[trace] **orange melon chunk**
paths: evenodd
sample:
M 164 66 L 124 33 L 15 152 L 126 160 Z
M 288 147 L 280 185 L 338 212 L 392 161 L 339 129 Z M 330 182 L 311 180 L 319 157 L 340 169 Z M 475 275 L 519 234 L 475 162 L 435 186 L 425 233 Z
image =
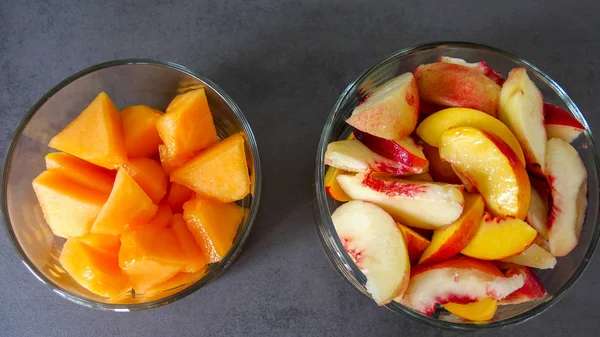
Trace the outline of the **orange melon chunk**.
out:
M 146 293 L 157 293 L 165 291 L 177 290 L 181 290 L 199 280 L 203 277 L 206 272 L 206 268 L 204 268 L 194 273 L 180 272 L 171 278 L 164 282 L 156 285 L 147 290 Z
M 145 227 L 125 230 L 121 236 L 121 246 L 118 257 L 119 265 L 123 271 L 132 281 L 134 290 L 138 293 L 142 293 L 154 286 L 167 280 L 179 272 L 185 265 L 185 261 L 182 260 L 183 254 L 176 236 L 172 230 L 164 228 L 151 228 Z
M 231 202 L 242 199 L 249 193 L 250 185 L 250 181 L 244 149 L 244 138 L 239 134 L 235 134 L 206 150 L 201 153 L 171 173 L 171 182 L 179 183 L 201 194 L 215 199 L 225 203 Z
M 223 203 L 202 197 L 198 195 L 184 204 L 184 211 L 183 216 L 190 231 L 199 245 L 210 263 L 219 262 L 227 253 L 231 247 L 238 228 L 244 216 L 244 209 L 232 203 Z
M 69 179 L 65 176 L 58 173 L 45 171 L 33 180 L 32 184 L 47 223 L 54 235 L 62 237 L 75 237 L 82 236 L 88 233 L 97 216 L 101 210 L 109 195 L 104 193 L 84 187 Z
M 189 200 L 190 200 L 194 192 L 188 188 L 182 185 L 175 183 L 171 183 L 170 189 L 167 197 L 167 201 L 172 211 L 179 213 L 183 211 L 183 204 Z
M 164 145 L 159 145 L 158 147 L 160 162 L 161 160 L 161 165 L 165 174 L 170 175 L 172 171 L 174 171 L 177 167 L 173 162 L 169 156 L 168 151 Z
M 138 105 L 126 108 L 121 111 L 121 116 L 123 131 L 124 141 L 128 157 L 130 158 L 141 157 L 150 157 L 158 152 L 158 145 L 162 143 L 155 125 L 157 120 L 162 114 L 161 112 L 145 105 Z
M 63 152 L 55 152 L 47 155 L 45 158 L 47 170 L 51 172 L 61 173 L 67 176 L 72 180 L 86 187 L 97 190 L 103 193 L 109 194 L 112 189 L 114 181 L 114 172 L 101 167 L 100 167 Z
M 121 118 L 117 109 L 106 93 L 102 92 L 94 99 L 86 109 L 59 133 L 51 139 L 48 145 L 50 147 L 70 154 L 94 164 L 110 169 L 117 169 L 120 165 L 124 164 L 127 158 L 122 129 Z
M 125 225 L 130 224 L 141 223 L 149 221 L 157 211 L 157 207 L 130 175 L 126 171 L 124 168 L 118 170 L 113 188 L 107 201 L 102 208 L 91 229 L 91 233 L 96 233 L 118 235 L 122 233 Z
M 100 234 L 90 233 L 86 235 L 78 238 L 81 242 L 87 245 L 96 250 L 108 255 L 117 256 L 121 245 L 120 237 L 116 235 Z
M 66 241 L 63 247 L 59 260 L 61 265 L 74 280 L 83 287 L 96 294 L 101 296 L 114 298 L 130 290 L 132 285 L 119 267 L 117 255 L 110 255 L 94 249 L 75 238 L 71 238 Z
M 165 196 L 168 182 L 168 178 L 165 174 L 160 164 L 155 160 L 148 158 L 132 158 L 127 161 L 124 167 L 127 172 L 150 198 L 154 204 L 158 204 L 161 199 Z
M 168 227 L 171 221 L 173 214 L 171 210 L 166 201 L 162 201 L 159 203 L 157 211 L 152 219 L 148 222 L 144 224 L 134 224 L 137 225 L 142 225 L 143 227 L 164 228 Z
M 207 263 L 206 257 L 204 255 L 201 248 L 188 228 L 186 223 L 181 214 L 175 214 L 172 219 L 170 225 L 173 230 L 174 231 L 184 255 L 186 265 L 182 271 L 184 272 L 193 273 L 198 271 L 206 267 Z
M 172 161 L 176 164 L 180 164 L 191 155 L 218 142 L 216 131 L 204 89 L 197 89 L 178 96 L 167 110 L 169 110 L 157 120 L 156 127 Z

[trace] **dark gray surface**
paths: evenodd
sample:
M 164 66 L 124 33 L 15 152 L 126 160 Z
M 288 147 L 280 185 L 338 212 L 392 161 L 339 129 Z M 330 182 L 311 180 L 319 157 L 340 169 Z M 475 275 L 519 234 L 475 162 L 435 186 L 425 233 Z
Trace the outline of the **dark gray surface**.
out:
M 309 336 L 450 336 L 454 333 L 437 330 L 377 307 L 338 275 L 328 261 L 317 238 L 312 218 L 312 189 L 315 152 L 324 120 L 338 95 L 360 72 L 390 53 L 414 44 L 437 40 L 466 40 L 496 46 L 521 56 L 539 66 L 562 85 L 586 115 L 596 135 L 600 130 L 598 113 L 600 68 L 599 3 L 591 1 L 489 1 L 474 1 L 464 7 L 449 1 L 380 1 L 375 5 L 360 1 L 340 1 L 339 5 L 325 5 L 320 1 L 293 2 L 265 1 L 168 1 L 125 1 L 123 6 L 66 1 L 53 5 L 27 1 L 4 1 L 0 1 L 0 150 L 4 153 L 13 131 L 30 106 L 47 90 L 67 76 L 90 65 L 117 58 L 144 57 L 173 61 L 185 65 L 218 83 L 240 105 L 255 132 L 262 157 L 264 185 L 261 209 L 244 253 L 224 276 L 200 291 L 176 303 L 152 311 L 123 314 L 102 312 L 78 306 L 53 294 L 25 269 L 4 234 L 0 236 L 0 334 L 4 336 Z M 592 336 L 599 330 L 600 259 L 596 258 L 572 291 L 562 301 L 541 316 L 516 327 L 474 334 L 478 336 L 534 336 L 561 335 Z

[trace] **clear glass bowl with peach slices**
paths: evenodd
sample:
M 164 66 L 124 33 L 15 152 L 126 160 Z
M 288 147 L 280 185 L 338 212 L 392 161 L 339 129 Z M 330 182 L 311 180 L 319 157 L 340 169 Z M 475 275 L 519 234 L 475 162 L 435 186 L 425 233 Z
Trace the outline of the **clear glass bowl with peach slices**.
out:
M 380 305 L 434 326 L 461 329 L 491 328 L 522 322 L 541 313 L 557 302 L 582 274 L 595 249 L 600 231 L 598 224 L 598 160 L 591 134 L 581 112 L 560 86 L 532 64 L 501 50 L 476 44 L 457 42 L 440 42 L 404 49 L 386 58 L 368 70 L 345 89 L 328 118 L 318 148 L 315 181 L 316 192 L 315 211 L 318 233 L 328 256 L 339 272 L 359 290 Z
M 258 209 L 261 187 L 261 173 L 257 145 L 250 126 L 239 108 L 224 91 L 212 82 L 177 64 L 143 59 L 130 59 L 109 62 L 90 67 L 66 79 L 50 90 L 33 106 L 15 132 L 5 159 L 2 180 L 2 209 L 7 233 L 24 263 L 37 278 L 61 296 L 85 306 L 106 310 L 125 311 L 148 309 L 173 302 L 199 289 L 218 276 L 235 260 L 248 236 Z

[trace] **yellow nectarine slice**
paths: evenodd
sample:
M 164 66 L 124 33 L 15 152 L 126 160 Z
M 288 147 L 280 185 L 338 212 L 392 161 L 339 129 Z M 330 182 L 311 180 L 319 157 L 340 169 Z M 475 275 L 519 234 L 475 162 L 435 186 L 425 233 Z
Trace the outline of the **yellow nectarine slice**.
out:
M 411 265 L 417 263 L 425 250 L 430 245 L 430 241 L 412 229 L 404 225 L 397 223 L 398 228 L 399 228 L 403 235 L 405 240 L 410 261 Z
M 489 297 L 484 299 L 474 302 L 466 304 L 448 303 L 443 305 L 446 310 L 455 315 L 464 319 L 472 321 L 486 321 L 491 320 L 497 310 L 498 302 Z
M 53 172 L 60 173 L 68 177 L 75 182 L 87 187 L 97 190 L 103 193 L 109 194 L 112 189 L 114 181 L 114 173 L 111 171 L 78 158 L 63 152 L 53 152 L 45 156 L 46 166 L 48 171 Z
M 156 122 L 163 113 L 145 105 L 129 106 L 121 111 L 121 116 L 123 131 L 125 146 L 127 150 L 127 154 L 129 158 L 142 157 L 150 157 L 158 152 L 158 147 L 162 142 L 156 128 Z
M 154 204 L 158 204 L 161 199 L 165 196 L 167 188 L 168 179 L 161 166 L 157 161 L 149 158 L 130 158 L 124 166 L 124 167 L 127 172 L 150 198 Z

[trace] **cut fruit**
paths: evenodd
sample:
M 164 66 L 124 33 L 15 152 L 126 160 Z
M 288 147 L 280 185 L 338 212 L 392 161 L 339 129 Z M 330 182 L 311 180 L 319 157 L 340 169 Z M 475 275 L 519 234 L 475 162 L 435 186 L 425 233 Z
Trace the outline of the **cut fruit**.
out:
M 515 153 L 521 162 L 525 165 L 525 160 L 523 151 L 517 139 L 510 130 L 510 129 L 497 119 L 483 112 L 477 110 L 465 108 L 448 108 L 433 114 L 421 122 L 416 130 L 417 135 L 425 142 L 434 147 L 440 147 L 440 140 L 443 133 L 448 130 L 455 127 L 463 127 L 470 126 L 483 131 L 496 135 L 506 143 Z
M 544 123 L 543 104 L 542 94 L 528 76 L 525 68 L 516 68 L 511 70 L 507 79 L 502 88 L 500 96 L 499 112 L 498 117 L 511 130 L 518 140 L 526 158 L 527 168 L 539 175 L 543 176 L 546 141 L 546 132 Z
M 174 164 L 172 160 L 169 156 L 167 148 L 163 145 L 159 145 L 158 148 L 161 165 L 165 174 L 170 175 L 178 166 Z
M 548 205 L 544 201 L 540 195 L 535 188 L 531 188 L 531 200 L 530 205 L 527 216 L 526 222 L 534 228 L 544 239 L 548 238 L 547 220 L 548 210 L 549 212 Z
M 104 168 L 95 165 L 66 153 L 58 152 L 47 154 L 45 158 L 47 170 L 51 172 L 63 174 L 75 182 L 86 187 L 97 190 L 108 195 L 112 189 L 114 181 L 114 173 Z
M 415 181 L 433 182 L 434 181 L 432 176 L 427 172 L 423 173 L 414 175 L 404 176 L 403 178 L 408 180 Z
M 339 207 L 332 215 L 332 220 L 337 233 L 346 251 L 351 257 L 357 266 L 365 275 L 367 279 L 366 288 L 378 305 L 383 305 L 390 302 L 395 298 L 402 295 L 409 281 L 410 269 L 410 262 L 406 244 L 403 235 L 396 225 L 395 221 L 382 209 L 373 204 L 361 201 L 353 200 Z
M 182 185 L 175 183 L 171 183 L 167 198 L 167 202 L 173 212 L 178 213 L 183 212 L 183 204 L 192 198 L 194 192 L 188 188 Z
M 502 262 L 512 263 L 524 266 L 540 269 L 553 269 L 557 262 L 556 258 L 551 254 L 547 251 L 538 245 L 534 243 L 521 253 L 517 255 L 507 258 L 503 259 Z
M 219 142 L 216 131 L 204 89 L 197 89 L 181 95 L 175 98 L 178 101 L 167 109 L 169 110 L 157 120 L 156 127 L 161 138 L 167 150 L 168 155 L 174 164 L 180 165 L 192 155 Z
M 155 214 L 152 218 L 148 223 L 143 224 L 132 224 L 135 226 L 141 225 L 144 227 L 165 228 L 168 227 L 173 217 L 172 211 L 166 202 L 162 201 L 158 206 L 158 208 Z
M 366 100 L 355 108 L 351 116 L 346 122 L 357 129 L 375 136 L 386 139 L 400 139 L 412 133 L 416 125 L 419 111 L 419 94 L 413 74 L 409 73 L 405 73 L 388 81 L 369 95 Z
M 172 218 L 170 226 L 174 231 L 184 255 L 185 262 L 185 266 L 182 271 L 184 272 L 193 273 L 205 268 L 207 264 L 207 260 L 203 253 L 201 248 L 188 228 L 186 223 L 181 214 L 175 214 Z
M 524 285 L 524 277 L 520 275 L 514 275 L 506 277 L 489 261 L 480 261 L 464 257 L 455 257 L 449 260 L 435 264 L 418 265 L 412 269 L 409 285 L 403 296 L 395 300 L 418 312 L 429 315 L 436 311 L 436 304 L 445 304 L 450 302 L 460 304 L 465 304 L 481 300 L 490 297 L 499 301 Z
M 118 110 L 106 93 L 102 92 L 94 99 L 86 109 L 59 133 L 51 139 L 48 145 L 50 147 L 70 154 L 89 162 L 108 169 L 116 169 L 126 162 L 127 157 L 123 134 L 121 120 Z
M 584 132 L 585 128 L 576 118 L 566 111 L 558 107 L 545 102 L 544 104 L 545 127 L 548 139 L 555 138 L 559 138 L 569 143 L 573 142 L 580 134 Z
M 413 72 L 416 80 L 420 96 L 422 100 L 445 106 L 471 108 L 482 111 L 493 116 L 497 115 L 499 95 L 501 89 L 499 85 L 479 71 L 463 65 L 439 62 L 419 66 Z
M 206 274 L 206 269 L 202 269 L 194 273 L 190 273 L 180 272 L 171 278 L 164 282 L 156 285 L 147 290 L 144 294 L 151 294 L 169 291 L 179 291 L 199 280 Z
M 79 241 L 87 245 L 100 252 L 108 255 L 117 256 L 121 245 L 120 237 L 115 235 L 97 234 L 90 233 L 78 238 Z
M 70 238 L 65 243 L 62 249 L 59 260 L 62 268 L 79 284 L 93 293 L 101 296 L 113 298 L 118 296 L 130 290 L 132 286 L 127 277 L 124 275 L 119 267 L 117 256 L 106 254 L 87 245 L 75 238 Z
M 204 151 L 174 171 L 172 173 L 170 178 L 172 182 L 178 183 L 187 187 L 198 193 L 226 203 L 243 199 L 250 191 L 250 180 L 244 147 L 244 138 L 239 134 L 234 134 L 208 149 Z
M 502 86 L 505 80 L 502 75 L 502 74 L 489 67 L 485 61 L 481 61 L 476 63 L 467 63 L 464 59 L 448 57 L 447 56 L 443 56 L 439 58 L 439 62 L 459 64 L 465 66 L 469 67 L 482 73 L 489 78 L 499 85 Z
M 542 283 L 536 275 L 527 267 L 510 268 L 506 273 L 506 277 L 510 277 L 518 274 L 524 278 L 524 282 L 523 286 L 503 299 L 500 303 L 501 305 L 510 304 L 517 304 L 538 299 L 546 295 L 546 291 Z
M 47 223 L 54 235 L 66 238 L 69 237 L 78 237 L 87 234 L 109 195 L 98 191 L 86 188 L 72 181 L 62 174 L 45 171 L 33 180 L 32 185 Z
M 447 303 L 443 305 L 446 310 L 455 315 L 461 318 L 472 321 L 487 321 L 492 319 L 497 309 L 498 302 L 490 297 L 466 304 L 451 303 Z
M 550 187 L 552 196 L 552 204 L 547 222 L 550 251 L 554 256 L 564 256 L 574 249 L 578 242 L 581 229 L 585 219 L 587 204 L 587 170 L 577 151 L 568 143 L 558 138 L 548 139 L 546 158 L 546 167 L 547 181 Z
M 130 224 L 143 223 L 149 221 L 157 211 L 157 207 L 130 175 L 126 171 L 124 168 L 118 170 L 113 189 L 108 199 L 102 208 L 91 229 L 91 233 L 118 235 L 122 233 L 125 225 Z
M 479 228 L 483 214 L 485 205 L 482 197 L 478 194 L 467 194 L 465 197 L 465 204 L 463 212 L 459 219 L 449 226 L 436 230 L 433 235 L 431 243 L 420 258 L 419 263 L 428 263 L 439 262 L 450 258 L 461 252 L 469 243 Z
M 392 215 L 398 221 L 408 226 L 429 229 L 435 229 L 451 224 L 459 218 L 463 210 L 464 202 L 464 197 L 460 186 L 438 183 L 420 182 L 366 174 L 358 174 L 354 176 L 348 175 L 340 175 L 336 178 L 342 188 L 352 199 L 372 202 L 381 207 Z
M 461 180 L 456 174 L 449 163 L 441 160 L 439 154 L 439 149 L 431 146 L 424 142 L 423 147 L 424 153 L 429 162 L 429 172 L 433 178 L 434 181 L 447 183 L 452 184 L 462 184 Z
M 396 140 L 389 140 L 377 137 L 356 129 L 354 132 L 355 137 L 372 151 L 384 157 L 412 168 L 412 171 L 427 171 L 428 167 L 428 162 L 423 152 L 423 148 L 410 137 L 406 137 Z
M 416 174 L 425 172 L 428 168 L 407 165 L 384 157 L 372 151 L 358 140 L 345 140 L 333 142 L 328 144 L 324 160 L 325 164 L 345 171 L 354 172 L 375 172 L 390 173 L 394 175 Z
M 154 204 L 158 204 L 161 199 L 165 196 L 168 182 L 168 178 L 165 174 L 160 164 L 155 160 L 148 158 L 130 158 L 124 166 L 124 167 L 127 172 L 150 198 Z
M 480 226 L 469 244 L 461 251 L 464 255 L 483 260 L 497 260 L 502 259 L 519 254 L 529 247 L 536 237 L 538 232 L 522 220 L 510 217 L 502 218 L 494 217 L 490 214 L 486 212 L 481 220 Z
M 223 259 L 233 245 L 233 240 L 241 223 L 244 216 L 244 209 L 232 203 L 222 203 L 205 198 L 198 195 L 183 205 L 184 211 L 183 216 L 187 224 L 188 228 L 203 251 L 209 263 L 217 262 Z
M 397 222 L 397 225 L 403 235 L 406 244 L 410 262 L 412 266 L 412 264 L 416 264 L 419 260 L 423 253 L 430 244 L 430 241 L 412 229 Z
M 124 141 L 128 158 L 143 157 L 150 157 L 157 153 L 158 147 L 162 142 L 160 137 L 156 128 L 156 122 L 163 113 L 145 105 L 129 106 L 121 111 L 121 118 L 123 130 Z
M 443 133 L 440 143 L 440 158 L 451 163 L 455 172 L 459 172 L 471 181 L 484 198 L 488 208 L 494 216 L 511 216 L 521 219 L 525 218 L 529 209 L 531 193 L 529 179 L 525 168 L 511 148 L 503 141 L 493 134 L 470 127 L 457 127 Z
M 346 202 L 352 200 L 343 190 L 337 181 L 337 176 L 340 174 L 344 174 L 348 172 L 343 171 L 333 167 L 329 167 L 325 175 L 324 179 L 324 183 L 325 189 L 329 196 L 338 201 L 342 202 Z

